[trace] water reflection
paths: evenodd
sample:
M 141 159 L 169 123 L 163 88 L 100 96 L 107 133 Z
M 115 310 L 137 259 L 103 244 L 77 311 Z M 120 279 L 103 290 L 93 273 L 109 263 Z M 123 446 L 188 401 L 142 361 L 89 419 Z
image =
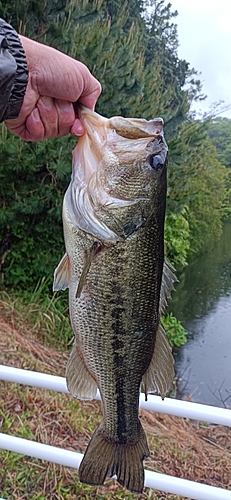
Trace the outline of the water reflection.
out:
M 221 238 L 208 248 L 206 252 L 192 261 L 179 277 L 180 281 L 177 286 L 177 290 L 170 304 L 170 309 L 177 318 L 181 320 L 188 333 L 188 343 L 176 351 L 176 373 L 182 379 L 179 383 L 179 397 L 192 396 L 193 401 L 220 406 L 231 406 L 231 223 L 224 225 L 223 232 Z

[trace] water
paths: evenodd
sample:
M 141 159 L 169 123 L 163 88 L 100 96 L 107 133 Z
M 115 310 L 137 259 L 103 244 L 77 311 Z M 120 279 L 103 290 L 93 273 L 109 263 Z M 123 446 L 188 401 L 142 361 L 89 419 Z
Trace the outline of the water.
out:
M 178 379 L 178 397 L 183 398 L 190 396 L 193 401 L 218 406 L 231 408 L 231 222 L 224 225 L 221 238 L 208 248 L 206 252 L 192 261 L 179 276 L 180 281 L 177 287 L 177 291 L 174 295 L 169 308 L 182 323 L 188 333 L 188 343 L 175 351 L 176 371 Z

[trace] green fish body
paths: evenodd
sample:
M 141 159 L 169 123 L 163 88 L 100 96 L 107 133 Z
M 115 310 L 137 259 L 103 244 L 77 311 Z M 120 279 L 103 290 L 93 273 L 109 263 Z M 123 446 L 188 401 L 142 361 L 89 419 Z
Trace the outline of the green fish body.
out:
M 170 387 L 174 376 L 174 364 L 170 346 L 160 322 L 160 315 L 164 312 L 175 278 L 172 267 L 164 261 L 164 219 L 165 215 L 167 148 L 163 134 L 163 124 L 161 118 L 150 121 L 117 117 L 107 119 L 83 107 L 79 113 L 87 133 L 81 137 L 73 154 L 73 170 L 71 182 L 64 198 L 63 211 L 63 222 L 66 253 L 55 271 L 54 290 L 69 288 L 69 305 L 71 322 L 75 337 L 75 342 L 67 367 L 66 375 L 68 390 L 77 398 L 85 400 L 94 398 L 98 387 L 102 399 L 103 419 L 90 441 L 79 469 L 80 480 L 91 485 L 102 485 L 106 477 L 116 474 L 118 482 L 131 491 L 141 494 L 144 483 L 143 459 L 150 456 L 145 434 L 139 419 L 139 396 L 141 386 L 146 395 L 150 392 L 164 396 Z

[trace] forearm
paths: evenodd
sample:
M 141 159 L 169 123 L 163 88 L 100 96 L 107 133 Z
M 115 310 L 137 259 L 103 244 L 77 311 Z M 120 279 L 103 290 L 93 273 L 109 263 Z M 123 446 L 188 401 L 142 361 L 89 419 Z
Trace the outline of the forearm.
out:
M 13 119 L 17 117 L 21 109 L 28 81 L 28 69 L 24 50 L 19 37 L 15 30 L 7 23 L 2 19 L 0 19 L 0 122 L 1 122 L 7 119 Z

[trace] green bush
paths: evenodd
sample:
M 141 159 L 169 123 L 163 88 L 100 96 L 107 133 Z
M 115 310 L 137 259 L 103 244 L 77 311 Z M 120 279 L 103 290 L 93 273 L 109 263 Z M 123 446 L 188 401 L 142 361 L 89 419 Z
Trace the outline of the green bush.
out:
M 180 322 L 174 317 L 172 313 L 170 313 L 165 316 L 161 318 L 161 322 L 167 334 L 169 340 L 172 347 L 178 347 L 185 344 L 187 341 L 187 333 L 186 331 Z
M 180 215 L 172 213 L 167 214 L 165 221 L 165 248 L 166 258 L 176 267 L 184 267 L 187 263 L 186 259 L 190 246 L 189 237 L 190 235 L 188 222 L 185 217 L 186 209 L 184 209 Z

